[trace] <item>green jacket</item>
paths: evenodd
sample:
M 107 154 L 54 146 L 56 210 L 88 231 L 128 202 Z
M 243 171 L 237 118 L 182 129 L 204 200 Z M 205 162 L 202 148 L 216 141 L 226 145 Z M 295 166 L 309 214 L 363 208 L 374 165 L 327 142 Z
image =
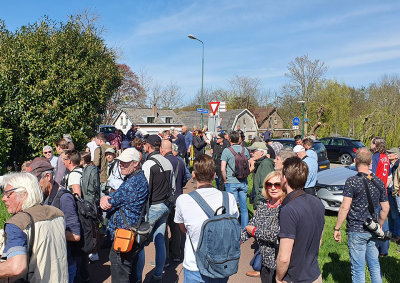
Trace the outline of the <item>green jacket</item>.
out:
M 253 174 L 253 190 L 255 190 L 255 196 L 254 201 L 253 208 L 256 209 L 258 203 L 264 198 L 262 195 L 263 184 L 266 177 L 270 172 L 274 171 L 274 160 L 269 158 L 264 158 L 259 164 L 256 168 L 255 172 Z

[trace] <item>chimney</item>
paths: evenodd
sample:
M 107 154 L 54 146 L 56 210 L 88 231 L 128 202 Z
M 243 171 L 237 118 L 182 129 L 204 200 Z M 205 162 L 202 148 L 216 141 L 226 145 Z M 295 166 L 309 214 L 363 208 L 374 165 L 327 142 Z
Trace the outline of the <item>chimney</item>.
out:
M 157 117 L 157 108 L 155 104 L 152 106 L 152 113 L 154 117 Z

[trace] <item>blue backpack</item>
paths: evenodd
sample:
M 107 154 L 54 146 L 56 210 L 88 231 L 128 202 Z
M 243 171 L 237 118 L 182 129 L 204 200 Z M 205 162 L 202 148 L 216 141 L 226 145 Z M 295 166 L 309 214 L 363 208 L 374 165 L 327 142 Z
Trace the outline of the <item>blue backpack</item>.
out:
M 222 192 L 223 196 L 223 206 L 219 207 L 215 212 L 213 210 L 196 190 L 188 194 L 193 198 L 209 218 L 203 222 L 198 243 L 197 250 L 195 251 L 192 241 L 189 237 L 195 256 L 197 264 L 200 274 L 212 278 L 225 278 L 237 273 L 239 260 L 241 252 L 240 249 L 240 243 L 241 229 L 237 218 L 229 214 L 229 196 L 227 192 Z M 221 208 L 223 214 L 216 215 Z

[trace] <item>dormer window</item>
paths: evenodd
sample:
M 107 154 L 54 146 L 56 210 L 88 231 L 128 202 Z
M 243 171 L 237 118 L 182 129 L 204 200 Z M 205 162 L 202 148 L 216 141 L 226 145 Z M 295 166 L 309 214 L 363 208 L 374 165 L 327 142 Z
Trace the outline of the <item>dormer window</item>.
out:
M 172 117 L 165 117 L 165 123 L 170 124 L 171 124 L 173 120 Z
M 155 117 L 154 116 L 150 116 L 148 117 L 147 118 L 147 123 L 154 123 L 155 121 Z

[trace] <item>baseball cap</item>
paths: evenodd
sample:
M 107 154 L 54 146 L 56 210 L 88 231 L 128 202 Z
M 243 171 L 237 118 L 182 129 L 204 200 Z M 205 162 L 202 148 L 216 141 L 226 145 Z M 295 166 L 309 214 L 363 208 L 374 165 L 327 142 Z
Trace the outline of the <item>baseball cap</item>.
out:
M 37 157 L 32 161 L 27 170 L 27 171 L 37 177 L 38 177 L 44 172 L 54 170 L 54 168 L 50 163 L 48 159 L 43 157 Z
M 222 129 L 222 126 L 218 126 L 217 129 Z
M 300 145 L 296 145 L 293 149 L 293 152 L 296 153 L 300 152 L 305 151 L 305 148 L 304 147 Z
M 122 149 L 125 149 L 133 147 L 131 146 L 129 141 L 127 140 L 123 140 L 125 141 L 122 141 L 121 145 Z
M 160 147 L 161 143 L 161 139 L 160 136 L 153 134 L 151 135 L 149 135 L 146 139 L 145 137 L 145 142 L 151 144 L 153 146 Z
M 127 148 L 121 153 L 117 159 L 123 162 L 130 162 L 135 161 L 139 162 L 140 160 L 140 155 L 138 151 L 134 148 Z
M 396 147 L 394 147 L 390 149 L 387 151 L 388 153 L 397 154 L 400 158 L 400 149 Z
M 106 149 L 105 152 L 106 153 L 111 153 L 115 154 L 116 151 L 115 150 L 113 147 L 110 147 Z
M 264 142 L 255 142 L 250 146 L 247 148 L 250 150 L 255 150 L 259 149 L 263 150 L 267 150 L 267 148 Z

